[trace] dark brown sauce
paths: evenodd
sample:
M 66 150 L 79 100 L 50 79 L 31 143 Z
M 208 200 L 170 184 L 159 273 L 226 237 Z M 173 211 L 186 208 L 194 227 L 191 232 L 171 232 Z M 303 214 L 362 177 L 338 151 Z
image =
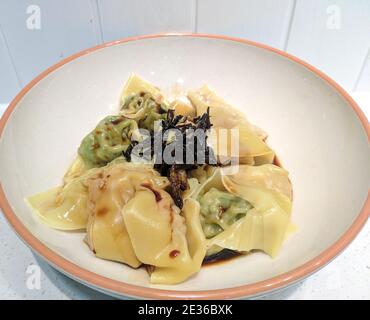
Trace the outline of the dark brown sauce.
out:
M 113 125 L 117 125 L 118 124 L 124 120 L 124 118 L 120 117 L 122 118 L 118 118 L 111 121 L 111 122 Z
M 153 193 L 155 196 L 156 202 L 158 202 L 162 200 L 162 196 L 161 195 L 157 190 L 153 189 L 151 185 L 147 183 L 143 183 L 140 185 L 148 189 L 153 192 Z
M 151 275 L 154 271 L 155 267 L 151 265 L 145 264 L 142 265 L 138 268 L 143 267 L 144 267 L 149 275 Z
M 219 252 L 215 254 L 208 256 L 205 257 L 202 264 L 203 267 L 224 263 L 241 256 L 244 254 L 228 249 L 224 249 Z
M 106 215 L 109 211 L 109 209 L 105 207 L 101 207 L 103 208 L 99 208 L 96 213 L 98 216 L 102 216 Z

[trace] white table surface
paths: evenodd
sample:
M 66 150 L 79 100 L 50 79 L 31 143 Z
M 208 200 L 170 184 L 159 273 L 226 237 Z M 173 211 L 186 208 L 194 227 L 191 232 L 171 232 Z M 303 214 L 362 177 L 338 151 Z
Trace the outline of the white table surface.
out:
M 6 222 L 4 217 L 0 213 L 0 299 L 111 299 L 110 297 L 95 291 L 65 276 L 34 255 L 18 238 Z M 328 265 L 307 279 L 290 288 L 266 296 L 261 299 L 365 299 L 370 300 L 370 221 L 368 221 L 361 232 L 343 253 Z M 33 265 L 38 265 L 41 270 L 40 289 L 28 289 L 27 284 L 30 274 L 26 272 Z M 370 115 L 370 92 L 358 92 L 352 94 L 369 119 Z M 0 105 L 0 116 L 5 109 L 7 105 Z

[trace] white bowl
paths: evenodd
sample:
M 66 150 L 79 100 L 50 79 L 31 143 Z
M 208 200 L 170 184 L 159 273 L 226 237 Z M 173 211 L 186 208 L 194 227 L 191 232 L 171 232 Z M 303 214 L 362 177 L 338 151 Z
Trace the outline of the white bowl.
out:
M 62 272 L 83 283 L 114 295 L 153 298 L 234 298 L 254 296 L 289 285 L 309 275 L 327 263 L 342 251 L 357 234 L 368 218 L 370 205 L 369 194 L 370 169 L 369 140 L 369 123 L 356 104 L 335 82 L 311 66 L 284 52 L 259 44 L 244 40 L 219 36 L 185 34 L 181 35 L 171 34 L 125 39 L 86 50 L 64 60 L 44 72 L 23 89 L 10 105 L 0 122 L 0 182 L 0 201 L 4 214 L 19 236 L 37 253 Z M 285 243 L 279 256 L 275 260 L 259 252 L 221 264 L 205 267 L 198 274 L 182 284 L 171 286 L 150 285 L 145 271 L 132 269 L 121 264 L 101 260 L 94 257 L 82 240 L 84 234 L 57 231 L 49 228 L 40 221 L 24 203 L 25 197 L 59 184 L 64 173 L 71 162 L 84 135 L 95 126 L 98 120 L 118 110 L 118 100 L 123 84 L 134 71 L 159 87 L 169 89 L 176 82 L 182 84 L 183 88 L 193 88 L 206 83 L 228 101 L 243 110 L 251 121 L 269 133 L 269 143 L 276 151 L 285 168 L 289 169 L 294 189 L 293 220 L 299 228 L 298 232 Z

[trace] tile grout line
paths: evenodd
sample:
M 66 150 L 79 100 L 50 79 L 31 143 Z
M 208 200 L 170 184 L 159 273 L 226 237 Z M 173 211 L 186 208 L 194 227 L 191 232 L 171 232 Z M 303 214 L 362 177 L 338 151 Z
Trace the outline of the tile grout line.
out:
M 12 55 L 10 50 L 8 42 L 2 27 L 0 23 L 0 37 L 3 39 L 5 46 L 10 62 L 13 71 L 17 82 L 18 88 L 18 89 L 22 88 L 22 81 L 21 81 Z
M 286 51 L 288 46 L 289 40 L 291 33 L 294 17 L 296 9 L 297 0 L 293 0 L 293 1 L 290 13 L 289 19 L 288 26 L 285 37 L 283 45 L 283 50 Z
M 97 9 L 97 13 L 99 25 L 100 34 L 102 43 L 104 42 L 104 35 L 103 31 L 101 15 L 100 10 L 99 0 L 96 0 Z
M 101 18 L 99 2 L 98 1 L 100 0 L 91 0 L 90 3 L 94 21 L 94 31 L 97 43 L 97 44 L 101 44 L 104 42 L 104 38 L 102 25 Z
M 192 29 L 193 29 L 192 32 L 197 33 L 198 25 L 198 0 L 194 0 L 193 16 Z
M 354 84 L 352 91 L 357 91 L 357 89 L 363 74 L 366 67 L 368 61 L 370 64 L 370 47 L 369 47 L 366 54 L 360 69 L 356 78 Z

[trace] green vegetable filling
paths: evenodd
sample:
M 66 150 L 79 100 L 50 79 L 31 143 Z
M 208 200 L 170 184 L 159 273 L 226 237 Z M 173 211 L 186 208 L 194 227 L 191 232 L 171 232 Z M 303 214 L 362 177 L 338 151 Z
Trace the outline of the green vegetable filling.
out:
M 126 150 L 132 141 L 136 141 L 133 135 L 138 135 L 137 128 L 143 128 L 149 130 L 154 130 L 154 121 L 166 119 L 168 108 L 166 104 L 157 102 L 151 94 L 142 92 L 128 97 L 121 109 L 121 114 L 117 116 L 109 116 L 100 121 L 96 128 L 84 138 L 78 150 L 79 154 L 85 162 L 92 167 L 99 167 L 108 164 L 109 162 L 122 155 L 122 152 Z
M 78 153 L 84 160 L 87 163 L 94 167 L 99 166 L 97 167 L 103 166 L 118 157 L 122 155 L 122 153 L 130 144 L 133 131 L 137 129 L 137 124 L 135 120 L 127 119 L 122 116 L 109 116 L 100 121 L 95 129 L 84 138 L 79 148 Z
M 163 120 L 167 119 L 167 113 L 169 108 L 164 102 L 160 102 L 155 99 L 150 93 L 141 92 L 141 93 L 129 96 L 126 100 L 124 105 L 122 106 L 121 111 L 122 115 L 131 115 L 136 114 L 135 120 L 139 121 L 138 122 L 139 128 L 142 128 L 153 131 L 154 129 L 154 122 L 159 120 Z
M 212 188 L 207 192 L 197 198 L 200 204 L 200 209 L 202 228 L 207 239 L 211 238 L 225 230 L 235 222 L 245 216 L 252 206 L 249 202 L 241 198 L 230 193 L 221 191 L 215 188 Z

